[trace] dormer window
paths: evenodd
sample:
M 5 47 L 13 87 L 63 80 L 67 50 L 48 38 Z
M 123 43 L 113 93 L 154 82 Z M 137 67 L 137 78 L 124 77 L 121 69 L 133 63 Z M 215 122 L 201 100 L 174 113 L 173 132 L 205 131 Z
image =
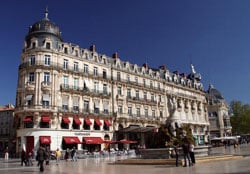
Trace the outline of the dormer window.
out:
M 34 41 L 32 44 L 32 45 L 33 50 L 36 46 L 36 43 Z
M 64 53 L 67 54 L 68 54 L 68 48 L 64 48 Z
M 51 44 L 48 42 L 46 42 L 46 49 L 51 49 Z

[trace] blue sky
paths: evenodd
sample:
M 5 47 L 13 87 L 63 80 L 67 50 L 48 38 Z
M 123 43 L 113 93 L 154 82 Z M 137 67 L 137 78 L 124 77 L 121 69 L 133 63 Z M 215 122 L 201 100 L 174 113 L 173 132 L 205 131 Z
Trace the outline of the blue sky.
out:
M 186 73 L 190 73 L 190 62 L 194 65 L 197 72 L 201 73 L 205 91 L 210 83 L 221 92 L 228 103 L 233 100 L 238 100 L 249 104 L 250 94 L 250 9 L 250 1 L 246 0 L 147 0 L 74 0 L 70 1 L 62 0 L 9 0 L 0 2 L 0 19 L 1 23 L 0 32 L 0 46 L 1 50 L 0 55 L 0 72 L 2 76 L 0 88 L 0 105 L 11 103 L 15 104 L 15 99 L 17 83 L 18 71 L 24 38 L 28 31 L 28 27 L 43 18 L 46 6 L 48 6 L 49 12 L 49 19 L 55 23 L 60 27 L 64 41 L 77 44 L 82 48 L 89 48 L 90 45 L 95 44 L 97 52 L 110 56 L 115 52 L 118 52 L 120 58 L 140 66 L 147 61 L 149 67 L 157 68 L 164 63 L 171 72 L 177 70 Z

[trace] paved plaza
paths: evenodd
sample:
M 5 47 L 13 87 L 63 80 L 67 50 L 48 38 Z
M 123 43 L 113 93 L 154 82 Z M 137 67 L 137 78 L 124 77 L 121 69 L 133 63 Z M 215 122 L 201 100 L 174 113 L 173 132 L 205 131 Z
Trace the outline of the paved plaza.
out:
M 43 173 L 72 174 L 80 174 L 84 173 L 93 174 L 163 174 L 161 173 L 174 174 L 178 173 L 193 174 L 245 174 L 250 173 L 250 145 L 242 145 L 235 151 L 233 147 L 227 147 L 226 149 L 223 147 L 215 148 L 211 149 L 213 154 L 227 154 L 242 155 L 243 157 L 236 160 L 224 160 L 213 162 L 212 160 L 208 162 L 199 163 L 192 167 L 177 167 L 170 165 L 121 165 L 113 164 L 113 162 L 117 160 L 121 160 L 122 157 L 102 158 L 97 158 L 81 159 L 76 162 L 67 161 L 61 161 L 59 165 L 56 165 L 55 161 L 51 161 L 50 165 L 46 167 Z M 0 174 L 19 173 L 40 173 L 39 168 L 35 165 L 30 167 L 22 166 L 20 165 L 20 161 L 16 159 L 10 159 L 8 162 L 1 159 L 0 168 Z

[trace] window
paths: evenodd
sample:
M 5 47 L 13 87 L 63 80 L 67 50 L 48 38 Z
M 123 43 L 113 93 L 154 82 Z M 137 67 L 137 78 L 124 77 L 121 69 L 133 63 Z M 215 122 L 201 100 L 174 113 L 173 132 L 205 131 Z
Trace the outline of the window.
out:
M 152 110 L 152 117 L 155 118 L 155 110 Z
M 146 79 L 143 79 L 143 86 L 146 87 Z
M 51 49 L 51 44 L 48 42 L 46 42 L 46 49 Z
M 94 103 L 94 114 L 99 114 L 99 103 L 100 102 L 96 101 Z
M 105 114 L 109 114 L 109 103 L 107 101 L 103 103 L 103 110 L 104 108 L 103 113 Z
M 117 72 L 117 81 L 121 81 L 121 73 L 119 72 Z
M 48 72 L 44 72 L 44 85 L 49 85 L 50 83 L 50 73 Z
M 160 118 L 163 118 L 163 113 L 164 112 L 160 111 Z
M 84 74 L 88 74 L 88 65 L 86 64 L 84 64 L 83 72 Z
M 103 79 L 107 79 L 107 73 L 105 69 L 103 71 Z
M 43 100 L 42 103 L 43 108 L 48 108 L 49 106 L 49 101 L 47 101 Z
M 132 116 L 132 107 L 128 107 L 128 115 L 131 116 Z
M 158 90 L 160 90 L 160 83 L 158 83 Z
M 29 75 L 29 82 L 34 82 L 35 81 L 34 77 L 35 79 L 34 72 L 30 72 Z
M 145 111 L 145 116 L 147 119 L 148 115 L 148 109 L 145 109 L 144 113 Z
M 62 110 L 64 111 L 68 111 L 68 96 L 62 96 Z
M 131 75 L 127 74 L 127 82 L 130 82 L 130 76 Z
M 154 82 L 150 81 L 150 88 L 153 89 L 153 83 Z
M 89 111 L 89 101 L 85 100 L 84 101 L 83 111 L 88 113 Z
M 68 48 L 64 48 L 64 53 L 67 54 L 68 54 Z
M 74 84 L 73 88 L 74 90 L 78 90 L 79 88 L 79 79 L 78 78 L 74 78 Z
M 69 83 L 68 76 L 63 76 L 63 88 L 68 88 L 69 87 Z
M 51 56 L 49 55 L 45 55 L 44 58 L 44 65 L 45 65 L 49 66 L 51 63 Z
M 158 96 L 158 101 L 161 102 L 162 100 L 161 95 Z
M 146 102 L 147 98 L 147 92 L 144 92 L 144 99 Z
M 31 55 L 29 59 L 29 63 L 31 66 L 35 65 L 35 55 Z
M 96 76 L 98 76 L 98 68 L 96 67 L 94 67 L 93 75 Z
M 136 108 L 136 111 L 137 117 L 140 117 L 141 113 L 140 115 L 140 108 Z
M 127 98 L 131 98 L 131 89 L 127 89 Z
M 79 111 L 79 98 L 75 96 L 74 98 L 73 96 L 73 111 L 76 113 L 80 112 Z
M 65 70 L 69 69 L 68 68 L 68 60 L 66 59 L 64 59 L 63 68 Z
M 107 84 L 103 84 L 103 94 L 108 94 L 108 88 Z
M 78 62 L 74 62 L 74 71 L 78 72 L 79 70 L 78 66 Z
M 135 83 L 138 84 L 138 77 L 135 77 Z
M 151 102 L 154 102 L 154 94 L 152 92 L 151 97 Z
M 118 108 L 118 113 L 122 114 L 123 113 L 122 110 L 122 105 L 119 105 Z
M 99 93 L 99 83 L 98 82 L 94 82 L 94 93 Z
M 119 86 L 117 88 L 117 93 L 118 95 L 122 95 L 122 88 L 123 87 Z
M 136 99 L 139 100 L 139 92 L 140 91 L 136 90 Z

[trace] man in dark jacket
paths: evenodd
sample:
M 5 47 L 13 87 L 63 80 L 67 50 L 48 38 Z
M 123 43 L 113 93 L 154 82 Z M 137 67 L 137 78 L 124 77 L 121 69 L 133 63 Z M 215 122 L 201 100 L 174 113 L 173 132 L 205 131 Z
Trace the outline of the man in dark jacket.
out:
M 189 149 L 189 144 L 190 144 L 188 139 L 186 138 L 188 137 L 184 137 L 182 146 L 184 159 L 184 166 L 182 167 L 187 167 L 187 161 L 188 161 L 189 166 L 193 166 L 192 165 L 190 157 L 189 152 L 190 147 Z
M 46 160 L 46 153 L 44 148 L 40 146 L 37 152 L 37 158 L 40 168 L 40 172 L 43 172 L 44 170 L 44 165 L 43 167 L 44 163 L 44 160 Z

